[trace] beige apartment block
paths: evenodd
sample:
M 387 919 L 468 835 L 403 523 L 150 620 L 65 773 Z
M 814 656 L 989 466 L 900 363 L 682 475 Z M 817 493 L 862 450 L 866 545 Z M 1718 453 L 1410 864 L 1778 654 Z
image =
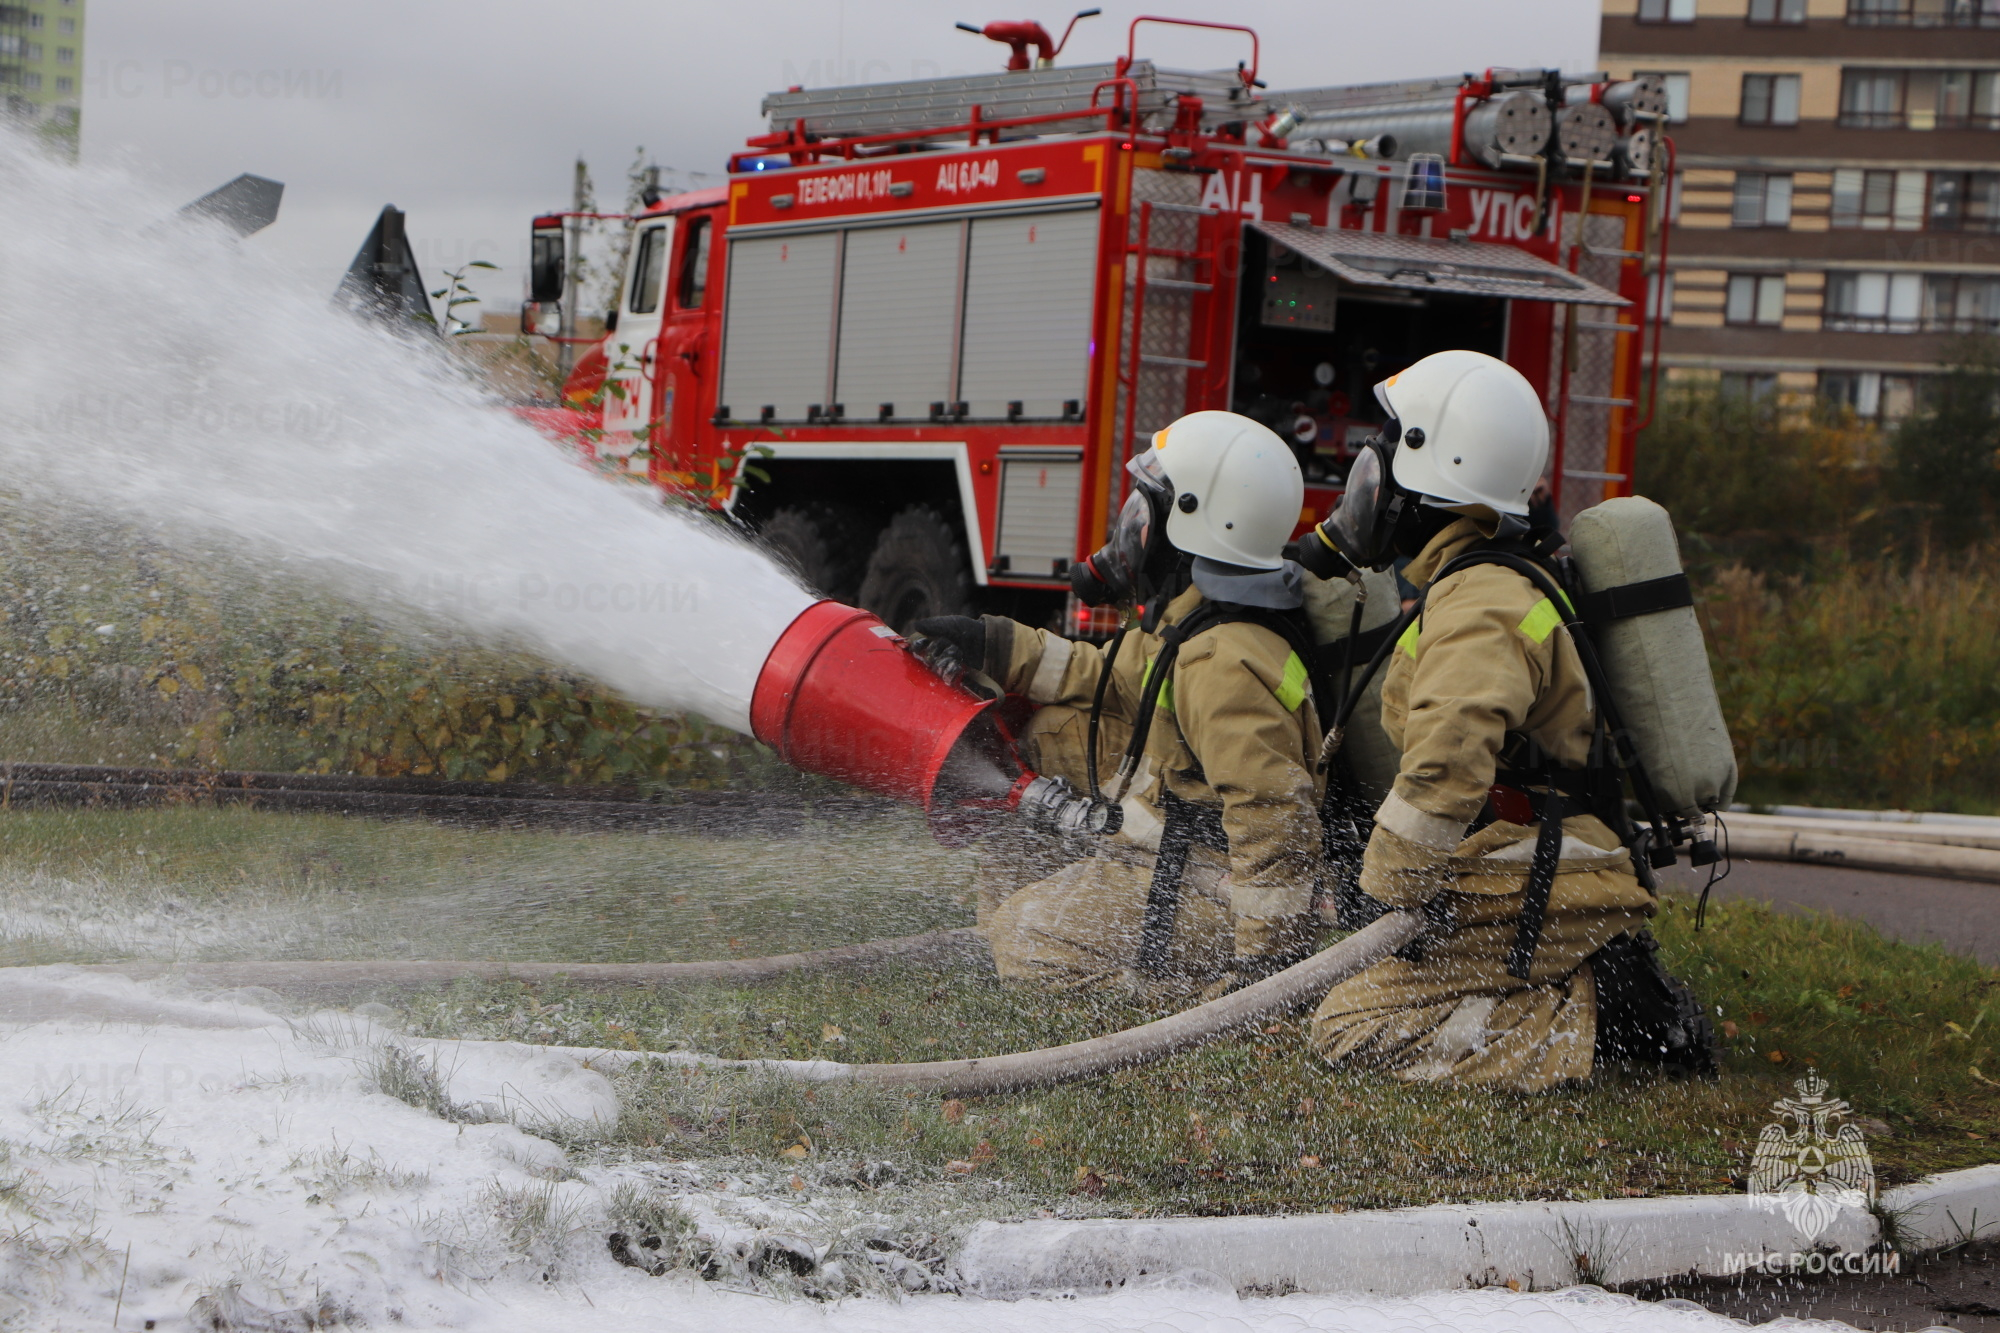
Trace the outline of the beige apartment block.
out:
M 1883 421 L 1908 411 L 1965 334 L 2000 333 L 2000 0 L 1604 0 L 1600 64 L 1615 77 L 1658 73 L 1668 82 L 1677 177 L 1664 362 L 1673 376 L 1711 378 L 1803 403 L 1813 395 Z

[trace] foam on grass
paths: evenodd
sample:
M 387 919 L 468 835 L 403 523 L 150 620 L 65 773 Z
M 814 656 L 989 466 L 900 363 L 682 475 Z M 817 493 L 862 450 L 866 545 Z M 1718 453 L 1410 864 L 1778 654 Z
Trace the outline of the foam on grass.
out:
M 1406 1300 L 1299 1297 L 1241 1300 L 1200 1271 L 1158 1275 L 1110 1295 L 1079 1302 L 981 1302 L 949 1295 L 948 1224 L 928 1249 L 914 1242 L 910 1207 L 949 1223 L 951 1185 L 926 1186 L 899 1206 L 863 1181 L 840 1190 L 823 1178 L 810 1188 L 787 1166 L 594 1161 L 513 1124 L 447 1119 L 378 1090 L 380 1049 L 399 1038 L 359 1015 L 286 1018 L 238 997 L 196 1001 L 101 977 L 37 975 L 37 985 L 62 992 L 76 1018 L 41 1017 L 13 1002 L 17 976 L 0 975 L 0 1260 L 0 1328 L 107 1327 L 116 1308 L 123 1327 L 188 1328 L 189 1313 L 281 1328 L 283 1315 L 413 1329 L 475 1328 L 493 1333 L 587 1326 L 596 1330 L 932 1330 L 941 1323 L 982 1333 L 1045 1328 L 1233 1333 L 1285 1329 L 1617 1330 L 1725 1327 L 1721 1320 L 1581 1289 L 1552 1293 L 1456 1292 Z M 590 1090 L 534 1082 L 532 1071 L 438 1066 L 454 1106 L 489 1102 L 496 1083 L 576 1135 Z M 605 1241 L 611 1228 L 672 1227 L 678 1261 L 655 1273 L 617 1261 Z M 861 1294 L 831 1307 L 806 1297 Z

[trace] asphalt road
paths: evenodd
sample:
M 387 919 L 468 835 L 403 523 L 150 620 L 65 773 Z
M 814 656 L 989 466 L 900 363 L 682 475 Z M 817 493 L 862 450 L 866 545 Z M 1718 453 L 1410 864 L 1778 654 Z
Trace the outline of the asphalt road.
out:
M 1917 943 L 1936 943 L 1992 966 L 2000 966 L 2000 885 L 1788 862 L 1753 861 L 1738 857 L 1728 878 L 1717 885 L 1711 900 L 1755 898 L 1785 909 L 1826 912 L 1868 921 L 1887 936 Z M 1669 873 L 1667 887 L 1697 893 L 1708 872 L 1694 873 L 1684 865 Z

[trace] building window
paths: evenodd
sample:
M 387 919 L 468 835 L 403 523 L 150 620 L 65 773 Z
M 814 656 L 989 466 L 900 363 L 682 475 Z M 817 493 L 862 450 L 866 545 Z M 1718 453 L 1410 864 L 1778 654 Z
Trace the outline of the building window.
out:
M 55 92 L 60 93 L 70 93 L 74 91 L 74 82 L 72 78 L 65 76 L 58 76 L 55 80 Z
M 1923 275 L 1912 273 L 1833 272 L 1828 275 L 1823 320 L 1824 328 L 1834 331 L 1891 332 L 1916 332 L 1921 326 L 1926 292 Z
M 1920 380 L 1910 375 L 1888 375 L 1870 371 L 1823 371 L 1819 377 L 1818 396 L 1827 406 L 1852 410 L 1856 417 L 1866 421 L 1893 424 L 1913 414 L 1920 396 Z
M 26 42 L 23 47 L 23 58 L 31 63 L 41 60 L 43 52 L 41 44 L 33 42 Z
M 1657 283 L 1649 283 L 1647 287 L 1647 318 L 1671 322 L 1673 315 L 1674 275 L 1670 272 L 1661 275 Z
M 1847 23 L 1856 26 L 1983 27 L 2000 27 L 2000 0 L 1848 0 Z
M 21 85 L 26 89 L 32 91 L 39 91 L 42 87 L 42 76 L 39 72 L 29 71 L 22 74 Z
M 1796 25 L 1805 23 L 1805 0 L 1749 0 L 1748 22 L 1761 25 L 1781 24 Z
M 1795 74 L 1751 73 L 1743 76 L 1740 121 L 1746 125 L 1794 126 L 1799 122 L 1800 76 Z
M 1921 324 L 1924 331 L 1981 334 L 2000 332 L 2000 279 L 1982 276 L 1945 274 L 1926 276 Z
M 1788 227 L 1791 220 L 1793 181 L 1791 174 L 1774 174 L 1751 172 L 1740 172 L 1736 174 L 1731 225 L 1738 227 Z
M 1725 399 L 1756 406 L 1770 406 L 1776 403 L 1777 377 L 1775 373 L 1761 372 L 1723 372 L 1719 378 L 1719 395 Z
M 1840 228 L 1919 230 L 1924 224 L 1927 190 L 1927 173 L 1913 170 L 1866 170 L 1858 168 L 1841 168 L 1834 173 L 1830 225 Z
M 63 35 L 73 35 L 76 30 L 76 20 L 72 18 L 59 18 L 58 23 L 58 32 Z
M 1881 69 L 1853 68 L 1843 70 L 1839 123 L 1844 128 L 1906 128 L 1918 130 L 1975 128 L 2000 129 L 2000 70 Z M 1746 78 L 1746 121 L 1749 97 Z
M 1845 69 L 1843 74 L 1839 118 L 1838 123 L 1845 128 L 1900 128 L 1903 123 L 1903 102 L 1905 83 L 1902 71 L 1889 70 Z
M 30 29 L 40 29 L 44 22 L 44 16 L 37 12 L 31 12 L 26 17 L 25 26 Z
M 1637 20 L 1642 23 L 1693 23 L 1695 16 L 1695 0 L 1638 0 Z
M 1690 91 L 1690 75 L 1685 72 L 1647 71 L 1636 71 L 1633 78 L 1650 77 L 1660 79 L 1667 103 L 1668 122 L 1677 124 L 1686 122 L 1689 115 Z
M 1783 275 L 1732 274 L 1729 278 L 1726 291 L 1725 322 L 1734 325 L 1775 326 L 1781 324 L 1784 311 L 1785 279 Z
M 2000 172 L 1934 172 L 1930 178 L 1930 202 L 1928 226 L 1931 230 L 1986 232 L 2000 230 Z
M 56 63 L 61 64 L 75 64 L 75 52 L 73 48 L 59 47 L 56 50 Z

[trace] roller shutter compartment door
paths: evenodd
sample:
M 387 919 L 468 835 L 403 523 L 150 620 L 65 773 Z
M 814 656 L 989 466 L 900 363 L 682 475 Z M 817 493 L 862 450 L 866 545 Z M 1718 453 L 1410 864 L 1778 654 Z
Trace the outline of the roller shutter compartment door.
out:
M 1065 574 L 1076 545 L 1083 465 L 1074 459 L 1003 458 L 996 556 L 1005 558 L 1007 572 L 1022 577 L 1049 578 Z
M 954 321 L 957 314 L 961 223 L 949 222 L 914 226 L 858 229 L 848 232 L 844 251 L 836 398 L 852 419 L 875 419 L 883 404 L 892 404 L 895 418 L 926 417 L 931 403 L 950 400 Z
M 826 403 L 838 272 L 839 240 L 837 232 L 731 240 L 720 401 L 737 420 L 757 420 L 764 406 L 774 407 L 777 420 L 804 420 L 808 406 Z
M 1020 401 L 1025 418 L 1057 418 L 1066 399 L 1080 402 L 1086 397 L 1099 218 L 1095 209 L 978 219 L 970 223 L 959 396 L 973 418 L 1004 418 L 1010 401 Z

